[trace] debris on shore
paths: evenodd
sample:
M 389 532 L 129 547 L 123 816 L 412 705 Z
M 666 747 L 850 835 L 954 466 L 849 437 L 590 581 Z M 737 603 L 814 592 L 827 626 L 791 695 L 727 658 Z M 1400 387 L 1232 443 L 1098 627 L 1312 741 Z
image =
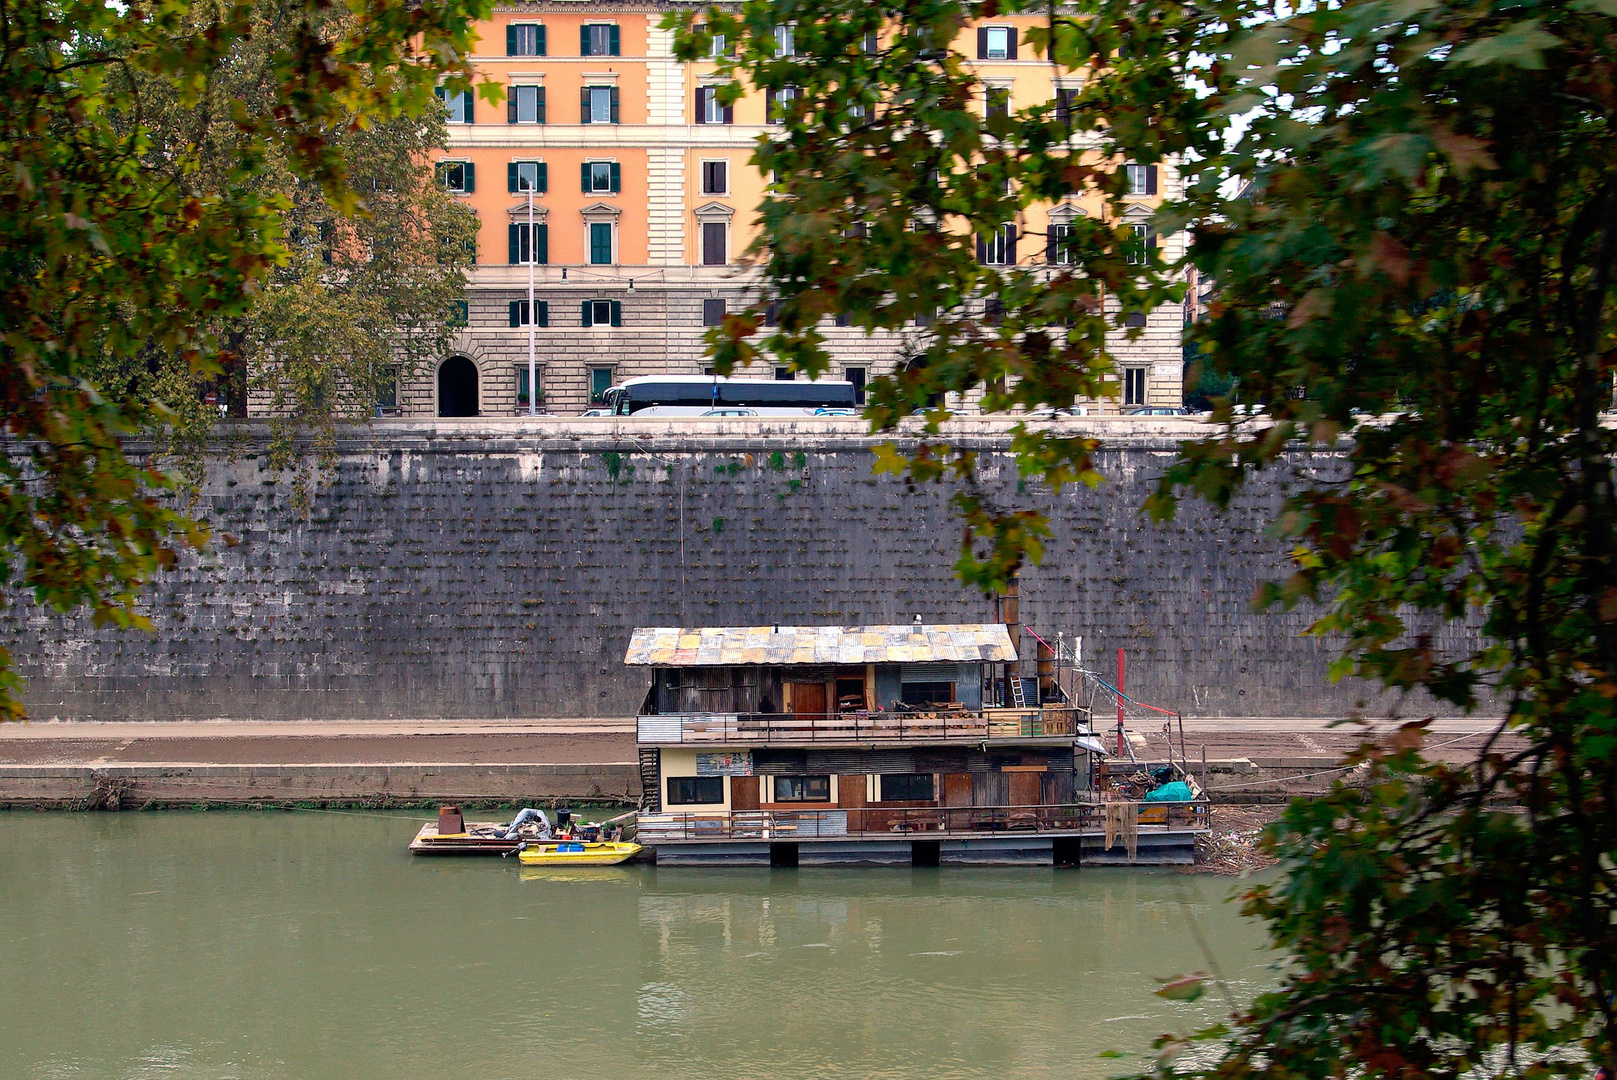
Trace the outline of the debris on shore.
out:
M 1264 828 L 1277 817 L 1281 808 L 1269 806 L 1216 806 L 1210 809 L 1210 831 L 1197 837 L 1195 841 L 1195 865 L 1188 872 L 1236 875 L 1267 869 L 1278 861 L 1259 850 L 1258 843 Z

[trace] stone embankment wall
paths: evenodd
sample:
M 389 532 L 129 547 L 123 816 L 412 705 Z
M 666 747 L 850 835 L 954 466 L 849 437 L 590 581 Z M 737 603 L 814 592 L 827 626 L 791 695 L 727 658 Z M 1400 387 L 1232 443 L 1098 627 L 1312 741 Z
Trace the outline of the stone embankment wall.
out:
M 219 533 L 235 537 L 160 578 L 146 602 L 157 633 L 100 629 L 18 604 L 7 627 L 34 719 L 264 719 L 517 718 L 633 714 L 649 680 L 620 662 L 632 628 L 642 625 L 831 624 L 992 621 L 994 605 L 951 578 L 960 532 L 942 486 L 914 489 L 872 471 L 874 445 L 857 422 L 662 422 L 612 420 L 379 422 L 344 439 L 334 474 L 302 516 L 286 487 L 251 457 L 215 464 L 199 510 Z M 1196 716 L 1337 716 L 1355 712 L 1367 688 L 1325 680 L 1331 645 L 1301 636 L 1309 612 L 1252 614 L 1249 604 L 1258 580 L 1285 572 L 1281 550 L 1264 532 L 1279 480 L 1265 476 L 1224 516 L 1188 501 L 1173 524 L 1153 526 L 1139 510 L 1188 422 L 1072 421 L 1102 434 L 1104 486 L 1055 492 L 1018 482 L 1001 423 L 963 421 L 956 435 L 983 451 L 984 481 L 1004 499 L 1048 513 L 1054 530 L 1044 561 L 1022 579 L 1022 620 L 1044 637 L 1082 635 L 1085 659 L 1108 674 L 1125 647 L 1128 688 L 1143 699 Z

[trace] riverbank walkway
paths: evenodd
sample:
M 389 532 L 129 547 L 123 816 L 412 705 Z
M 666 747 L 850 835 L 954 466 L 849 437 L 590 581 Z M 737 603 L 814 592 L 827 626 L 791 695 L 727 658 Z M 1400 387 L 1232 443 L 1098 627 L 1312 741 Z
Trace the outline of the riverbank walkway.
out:
M 193 803 L 588 800 L 631 801 L 639 794 L 634 717 L 266 722 L 259 720 L 0 723 L 0 805 L 131 805 Z M 1339 758 L 1366 737 L 1386 737 L 1398 726 L 1387 720 L 1361 729 L 1318 718 L 1241 718 L 1187 717 L 1168 734 L 1161 725 L 1137 727 L 1127 733 L 1128 745 L 1142 761 L 1182 757 L 1217 800 L 1258 801 L 1325 789 L 1340 773 Z M 1497 724 L 1492 718 L 1436 720 L 1425 739 L 1431 756 L 1457 762 L 1471 759 Z M 1110 748 L 1116 735 L 1097 724 L 1097 733 Z

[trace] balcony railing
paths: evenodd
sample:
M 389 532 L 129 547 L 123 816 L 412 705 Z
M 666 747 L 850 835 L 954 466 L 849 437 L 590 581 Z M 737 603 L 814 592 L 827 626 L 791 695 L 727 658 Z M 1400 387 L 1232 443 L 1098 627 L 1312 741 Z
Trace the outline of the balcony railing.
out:
M 802 839 L 914 836 L 923 838 L 993 835 L 1018 832 L 1102 833 L 1107 806 L 1120 808 L 1113 813 L 1134 814 L 1139 827 L 1195 831 L 1207 829 L 1207 802 L 1201 800 L 1185 803 L 1093 802 L 1023 806 L 890 808 L 876 807 L 781 811 L 700 811 L 638 815 L 638 841 L 647 844 L 689 841 L 755 840 L 788 841 Z
M 638 716 L 638 741 L 643 744 L 731 743 L 740 744 L 790 744 L 848 742 L 972 740 L 1074 736 L 1079 732 L 1078 714 L 1072 708 L 990 708 L 978 712 L 950 709 L 882 712 L 852 711 L 836 713 L 739 714 L 697 713 Z

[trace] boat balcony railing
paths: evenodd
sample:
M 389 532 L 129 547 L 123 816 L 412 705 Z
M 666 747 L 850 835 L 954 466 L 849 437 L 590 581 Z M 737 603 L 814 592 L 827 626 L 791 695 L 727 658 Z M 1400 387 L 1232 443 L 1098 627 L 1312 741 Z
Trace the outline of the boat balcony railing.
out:
M 914 836 L 924 838 L 1029 832 L 1104 833 L 1109 816 L 1115 829 L 1132 815 L 1135 825 L 1149 829 L 1204 831 L 1208 828 L 1208 805 L 1205 799 L 1179 803 L 1122 802 L 1118 801 L 983 807 L 887 807 L 829 808 L 813 810 L 699 811 L 639 814 L 637 840 L 646 844 L 691 841 L 759 840 L 784 841 L 825 838 Z
M 637 737 L 641 744 L 783 744 L 864 742 L 1015 739 L 1073 736 L 1080 733 L 1079 712 L 1071 707 L 988 708 L 979 711 L 951 708 L 919 709 L 912 711 L 848 711 L 833 713 L 676 713 L 638 716 Z

